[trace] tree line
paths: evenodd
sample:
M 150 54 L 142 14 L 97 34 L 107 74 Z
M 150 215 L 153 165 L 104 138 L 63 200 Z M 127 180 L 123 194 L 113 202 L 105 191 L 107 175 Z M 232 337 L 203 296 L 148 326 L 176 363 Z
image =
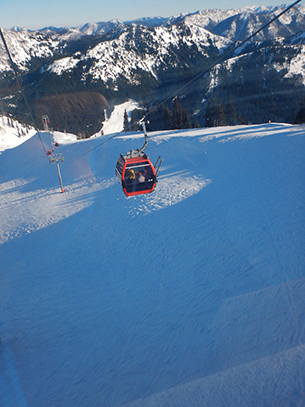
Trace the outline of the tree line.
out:
M 138 123 L 144 115 L 148 117 L 148 120 L 146 124 L 147 130 L 152 131 L 162 130 L 185 129 L 204 127 L 211 127 L 231 125 L 241 124 L 245 123 L 241 116 L 237 117 L 237 116 L 234 104 L 230 98 L 229 102 L 224 106 L 223 103 L 215 98 L 208 102 L 205 111 L 204 117 L 199 117 L 195 114 L 190 115 L 188 109 L 180 104 L 177 97 L 175 97 L 171 105 L 162 104 L 162 105 L 151 106 L 147 103 L 145 110 L 137 109 L 132 112 L 129 120 L 129 118 L 126 109 L 124 113 L 123 124 L 124 131 L 135 131 L 139 130 L 139 125 Z
M 182 129 L 186 129 L 200 126 L 199 125 L 196 119 L 192 124 L 188 110 L 180 105 L 177 97 L 175 97 L 172 106 L 161 104 L 152 107 L 150 104 L 146 104 L 145 109 L 137 109 L 131 112 L 131 117 L 129 121 L 126 109 L 124 113 L 124 121 L 123 125 L 124 131 L 135 131 L 139 129 L 139 122 L 145 114 L 149 118 L 146 124 L 147 130 L 152 131 L 161 130 Z

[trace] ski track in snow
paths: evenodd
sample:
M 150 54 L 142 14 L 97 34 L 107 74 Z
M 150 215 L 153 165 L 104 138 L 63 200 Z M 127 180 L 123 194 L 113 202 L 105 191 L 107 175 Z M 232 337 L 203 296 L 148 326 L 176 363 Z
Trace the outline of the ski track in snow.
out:
M 80 181 L 65 187 L 65 194 L 59 193 L 59 188 L 33 190 L 28 192 L 21 192 L 19 187 L 29 184 L 32 181 L 18 180 L 0 184 L 0 244 L 16 237 L 21 237 L 28 233 L 32 233 L 38 230 L 49 226 L 73 215 L 92 204 L 91 194 L 108 187 L 114 183 L 114 180 L 91 185 L 84 181 Z
M 136 216 L 141 213 L 148 214 L 153 211 L 163 209 L 169 206 L 175 205 L 180 202 L 199 192 L 203 188 L 210 184 L 211 180 L 207 179 L 202 179 L 197 176 L 189 176 L 186 174 L 169 174 L 166 176 L 160 176 L 155 192 L 150 195 L 134 197 L 134 208 L 129 212 L 132 216 Z
M 137 108 L 138 107 L 138 103 L 134 101 L 128 101 L 119 106 L 115 106 L 113 111 L 111 114 L 110 118 L 105 120 L 103 123 L 103 131 L 104 135 L 112 134 L 117 132 L 118 133 L 122 131 L 123 129 L 123 120 L 125 109 L 130 119 L 131 111 Z
M 123 135 L 83 156 L 103 140 L 97 137 L 83 142 L 57 134 L 65 160 L 61 167 L 65 193 L 60 193 L 55 167 L 40 159 L 41 147 L 35 138 L 0 155 L 0 312 L 0 406 L 59 407 L 153 407 L 183 406 L 232 407 L 303 407 L 305 396 L 305 343 L 304 212 L 305 208 L 304 127 L 269 123 L 262 125 L 151 133 L 147 152 L 153 161 L 160 153 L 164 161 L 155 191 L 151 194 L 126 198 L 114 176 L 115 162 L 121 152 L 137 147 L 142 137 L 140 133 Z
M 147 398 L 124 404 L 123 407 L 166 407 L 170 406 L 183 407 L 214 406 L 212 407 L 235 406 L 247 407 L 252 406 L 266 406 L 283 405 L 288 406 L 292 405 L 285 392 L 294 392 L 294 387 L 288 384 L 286 389 L 281 389 L 277 382 L 285 380 L 290 384 L 290 373 L 297 371 L 304 372 L 305 362 L 305 347 L 303 345 L 284 352 L 243 365 L 228 370 L 202 379 L 198 379 L 178 387 L 172 388 Z M 301 394 L 305 392 L 304 383 L 300 382 Z M 295 406 L 303 407 L 303 402 L 301 401 Z M 237 382 L 240 387 L 237 392 Z M 266 393 L 271 395 L 266 399 Z M 255 391 L 248 391 L 254 387 Z M 257 371 L 261 372 L 258 376 Z

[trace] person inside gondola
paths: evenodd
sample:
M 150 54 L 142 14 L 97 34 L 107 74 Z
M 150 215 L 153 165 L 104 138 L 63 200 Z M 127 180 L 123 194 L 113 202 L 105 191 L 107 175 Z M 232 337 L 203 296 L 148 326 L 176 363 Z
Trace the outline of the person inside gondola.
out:
M 131 180 L 135 180 L 135 173 L 133 169 L 129 169 L 127 173 L 127 175 L 130 181 Z
M 143 174 L 139 171 L 137 175 L 138 175 L 138 180 L 140 183 L 145 182 L 145 178 Z

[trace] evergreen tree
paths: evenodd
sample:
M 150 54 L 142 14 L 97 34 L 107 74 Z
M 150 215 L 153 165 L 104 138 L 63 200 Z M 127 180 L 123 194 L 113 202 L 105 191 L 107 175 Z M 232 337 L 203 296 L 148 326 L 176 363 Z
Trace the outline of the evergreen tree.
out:
M 134 111 L 132 111 L 131 116 L 131 128 L 134 132 L 135 131 L 139 130 L 139 126 L 135 117 L 135 115 Z
M 221 100 L 218 105 L 217 107 L 218 121 L 218 126 L 226 126 L 227 124 L 226 116 L 224 110 L 222 100 Z
M 180 129 L 182 124 L 182 118 L 180 115 L 180 105 L 179 105 L 177 97 L 175 97 L 174 102 L 173 111 L 171 128 L 174 129 Z
M 194 123 L 193 124 L 193 128 L 200 128 L 200 126 L 197 118 L 196 116 Z
M 213 111 L 212 102 L 209 100 L 207 104 L 207 106 L 205 116 L 205 126 L 208 127 L 213 127 Z
M 187 109 L 184 109 L 183 112 L 183 128 L 186 129 L 192 128 L 191 122 Z
M 129 124 L 128 115 L 126 109 L 124 111 L 123 127 L 123 128 L 125 132 L 126 132 L 130 130 L 129 128 Z
M 300 108 L 296 116 L 296 120 L 295 121 L 296 124 L 301 124 L 305 123 L 305 96 L 301 103 Z
M 229 94 L 229 100 L 227 106 L 225 110 L 226 111 L 227 123 L 229 125 L 236 125 L 237 123 L 237 118 L 235 106 L 232 100 L 231 94 L 230 96 Z
M 150 131 L 163 130 L 192 128 L 190 117 L 187 109 L 183 109 L 181 105 L 177 102 L 179 101 L 175 97 L 173 107 L 166 106 L 163 104 L 152 109 L 149 122 L 147 125 L 147 129 Z
M 219 107 L 218 102 L 216 98 L 213 98 L 212 111 L 212 126 L 215 127 L 219 126 Z
M 172 129 L 178 129 L 191 128 L 191 124 L 190 120 L 189 115 L 186 109 L 181 108 L 183 107 L 179 104 L 177 97 L 174 99 L 174 103 L 172 117 Z
M 241 115 L 242 114 L 239 114 L 238 119 L 239 124 L 241 125 L 245 125 L 245 122 Z
M 223 111 L 222 104 L 219 104 L 216 98 L 214 96 L 213 100 L 208 103 L 208 106 L 206 114 L 206 123 L 207 127 L 216 127 L 220 125 L 220 120 L 223 120 L 224 115 Z
M 165 106 L 164 109 L 164 130 L 168 130 L 171 129 L 172 121 L 172 114 L 168 106 Z

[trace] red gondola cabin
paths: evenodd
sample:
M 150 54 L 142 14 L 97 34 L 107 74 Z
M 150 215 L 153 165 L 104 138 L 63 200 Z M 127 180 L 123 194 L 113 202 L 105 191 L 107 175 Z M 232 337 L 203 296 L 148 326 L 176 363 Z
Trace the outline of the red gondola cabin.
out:
M 146 131 L 145 123 L 143 120 L 142 124 L 145 138 L 145 142 L 142 148 L 137 150 L 131 150 L 124 155 L 121 154 L 116 165 L 116 175 L 118 180 L 122 186 L 124 192 L 128 197 L 130 196 L 151 193 L 155 188 L 159 172 L 163 159 L 159 163 L 160 155 L 154 167 L 150 160 L 144 152 L 148 144 L 148 137 Z
M 145 153 L 136 151 L 136 156 L 132 156 L 132 152 L 124 156 L 121 154 L 117 162 L 116 167 L 116 175 L 118 180 L 121 184 L 124 192 L 127 196 L 139 195 L 142 194 L 151 193 L 154 189 L 156 185 L 157 179 L 156 171 L 150 160 Z

